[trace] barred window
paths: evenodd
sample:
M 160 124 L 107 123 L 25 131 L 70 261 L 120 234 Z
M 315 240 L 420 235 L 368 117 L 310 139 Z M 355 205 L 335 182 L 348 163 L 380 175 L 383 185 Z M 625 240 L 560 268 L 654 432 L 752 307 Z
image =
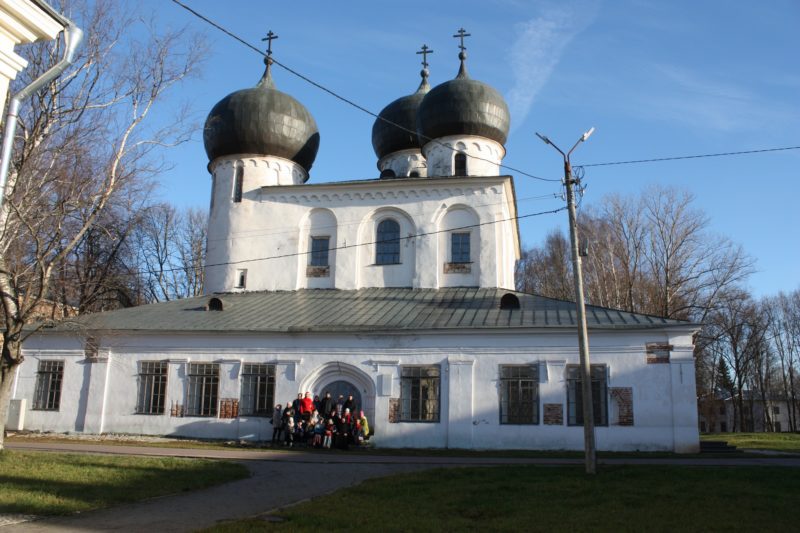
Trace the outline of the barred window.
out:
M 311 244 L 310 266 L 321 266 L 319 267 L 329 266 L 329 247 L 330 237 L 312 237 Z
M 271 416 L 274 404 L 275 384 L 275 365 L 269 364 L 243 364 L 241 398 L 239 409 L 240 415 L 259 416 Z
M 60 400 L 63 377 L 64 362 L 55 360 L 39 360 L 34 396 L 33 409 L 38 410 L 43 410 L 58 411 L 60 406 Z
M 592 392 L 592 397 L 594 424 L 598 426 L 608 426 L 607 375 L 607 367 L 603 365 L 591 365 L 590 371 Z M 567 365 L 568 425 L 583 425 L 583 410 L 581 370 L 580 365 Z
M 451 233 L 451 263 L 470 263 L 470 233 L 467 232 Z
M 377 227 L 376 250 L 376 264 L 380 265 L 395 264 L 400 264 L 400 227 L 398 222 L 392 219 L 387 219 L 380 222 Z
M 217 412 L 219 380 L 219 364 L 215 363 L 190 363 L 188 366 L 188 396 L 186 408 L 186 416 L 216 416 Z
M 538 366 L 500 366 L 500 424 L 539 424 L 538 370 Z
M 401 420 L 411 422 L 438 422 L 440 407 L 440 368 L 437 364 L 430 366 L 411 366 L 401 367 Z
M 159 415 L 165 413 L 165 403 L 167 380 L 168 363 L 165 361 L 139 361 L 138 388 L 138 396 L 136 410 L 137 414 Z

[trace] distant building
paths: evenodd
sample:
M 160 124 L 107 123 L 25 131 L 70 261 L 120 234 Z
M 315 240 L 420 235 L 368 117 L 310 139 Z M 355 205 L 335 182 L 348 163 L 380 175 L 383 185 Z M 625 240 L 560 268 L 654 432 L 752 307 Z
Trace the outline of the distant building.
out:
M 797 423 L 797 418 L 800 414 L 800 405 L 796 405 L 793 410 L 790 402 L 784 398 L 769 396 L 764 400 L 759 393 L 746 390 L 743 394 L 743 424 L 740 423 L 735 399 L 728 395 L 719 395 L 713 399 L 704 399 L 699 402 L 699 415 L 698 420 L 700 432 L 705 433 L 748 432 L 792 432 L 792 419 Z
M 511 116 L 498 91 L 468 76 L 462 55 L 458 77 L 430 89 L 426 68 L 418 90 L 387 105 L 371 132 L 381 178 L 306 185 L 320 139 L 316 124 L 307 108 L 275 87 L 269 67 L 256 87 L 237 91 L 222 99 L 209 113 L 204 134 L 211 190 L 205 296 L 86 316 L 35 335 L 27 341 L 13 397 L 26 401 L 24 428 L 41 431 L 175 435 L 190 437 L 262 440 L 272 434 L 269 419 L 275 404 L 290 401 L 299 393 L 354 395 L 355 403 L 368 414 L 375 446 L 408 447 L 582 449 L 583 443 L 581 389 L 574 303 L 514 292 L 514 265 L 521 252 L 513 178 L 500 173 Z M 592 384 L 598 449 L 696 451 L 699 444 L 692 339 L 696 324 L 588 306 Z

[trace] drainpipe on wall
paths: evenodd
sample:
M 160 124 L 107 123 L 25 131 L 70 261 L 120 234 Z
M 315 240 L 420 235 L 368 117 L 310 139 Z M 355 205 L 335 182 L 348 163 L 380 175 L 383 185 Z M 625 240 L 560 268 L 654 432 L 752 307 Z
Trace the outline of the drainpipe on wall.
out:
M 2 147 L 0 154 L 0 209 L 5 199 L 5 190 L 16 128 L 18 120 L 18 112 L 22 101 L 34 93 L 43 86 L 59 76 L 72 64 L 77 49 L 83 38 L 83 31 L 72 22 L 64 17 L 50 12 L 54 17 L 65 23 L 64 36 L 66 48 L 63 59 L 31 83 L 16 94 L 10 99 L 3 136 Z

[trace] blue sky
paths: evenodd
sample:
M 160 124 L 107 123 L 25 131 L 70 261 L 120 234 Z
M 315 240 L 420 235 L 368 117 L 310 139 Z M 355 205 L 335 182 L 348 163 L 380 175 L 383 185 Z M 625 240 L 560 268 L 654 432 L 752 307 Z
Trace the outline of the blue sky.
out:
M 273 46 L 276 59 L 376 113 L 392 100 L 415 91 L 419 82 L 420 56 L 414 54 L 424 42 L 435 51 L 429 58 L 432 85 L 454 78 L 458 68 L 456 30 L 462 26 L 473 35 L 467 39 L 469 75 L 493 85 L 507 98 L 513 117 L 505 164 L 535 175 L 556 179 L 562 173 L 559 155 L 533 136 L 537 130 L 567 148 L 591 125 L 598 129 L 574 154 L 574 164 L 629 160 L 800 145 L 800 4 L 797 0 L 743 1 L 570 0 L 558 1 L 517 0 L 293 2 L 184 0 L 187 4 L 257 46 L 269 28 L 280 36 Z M 800 209 L 800 150 L 659 163 L 586 168 L 586 203 L 592 204 L 608 193 L 634 193 L 651 184 L 686 188 L 696 196 L 696 205 L 708 214 L 713 232 L 741 244 L 757 261 L 758 271 L 750 280 L 756 296 L 800 288 Z M 192 141 L 164 154 L 172 168 L 160 177 L 161 195 L 178 205 L 208 206 L 210 184 L 200 126 L 211 107 L 227 93 L 256 84 L 263 70 L 260 56 L 167 0 L 145 0 L 140 9 L 154 11 L 163 26 L 187 26 L 207 33 L 210 46 L 200 79 L 190 81 L 171 97 L 169 108 L 186 102 L 198 125 Z M 309 182 L 377 178 L 376 159 L 371 146 L 372 117 L 336 99 L 277 67 L 273 75 L 278 87 L 299 99 L 317 119 L 322 142 Z M 533 198 L 558 192 L 560 186 L 516 175 L 520 215 L 557 208 L 561 200 Z M 565 213 L 520 221 L 524 245 L 537 244 L 551 228 L 567 226 Z

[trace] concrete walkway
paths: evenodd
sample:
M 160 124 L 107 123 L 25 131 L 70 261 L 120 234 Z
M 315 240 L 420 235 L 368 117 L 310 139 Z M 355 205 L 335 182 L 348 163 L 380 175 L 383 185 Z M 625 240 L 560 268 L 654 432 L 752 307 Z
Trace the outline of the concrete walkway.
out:
M 7 442 L 6 448 L 17 450 L 206 458 L 243 461 L 252 474 L 250 478 L 190 493 L 168 496 L 67 517 L 58 517 L 8 525 L 0 528 L 4 532 L 79 532 L 116 530 L 153 533 L 157 531 L 191 531 L 211 526 L 221 521 L 257 515 L 362 482 L 366 479 L 442 466 L 481 466 L 519 464 L 557 465 L 582 464 L 582 460 L 573 458 L 523 458 L 388 456 L 366 452 L 336 453 L 200 449 L 185 449 L 67 443 Z M 600 464 L 707 466 L 767 466 L 800 467 L 800 457 L 778 457 L 733 458 L 620 458 L 599 460 Z

